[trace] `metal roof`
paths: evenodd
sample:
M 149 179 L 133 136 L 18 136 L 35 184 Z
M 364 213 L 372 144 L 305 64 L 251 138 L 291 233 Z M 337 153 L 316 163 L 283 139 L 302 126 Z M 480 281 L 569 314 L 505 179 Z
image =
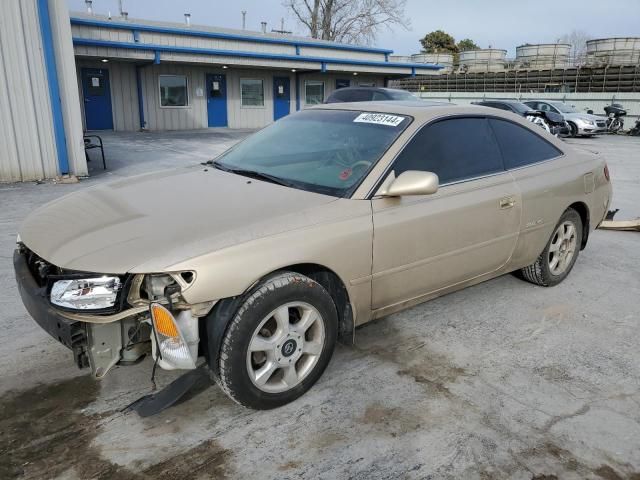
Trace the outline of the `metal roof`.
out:
M 323 72 L 331 69 L 326 66 L 337 65 L 382 69 L 392 75 L 415 75 L 417 71 L 422 72 L 441 69 L 440 65 L 420 63 L 402 63 L 389 61 L 389 50 L 354 45 L 350 45 L 307 38 L 220 29 L 211 27 L 189 26 L 178 27 L 172 24 L 144 21 L 114 21 L 95 16 L 75 16 L 70 19 L 72 26 L 94 28 L 98 30 L 106 30 L 127 31 L 131 33 L 130 41 L 117 36 L 117 40 L 106 36 L 81 34 L 82 30 L 74 33 L 73 42 L 75 46 L 94 47 L 101 47 L 103 52 L 113 49 L 121 49 L 127 51 L 145 51 L 154 53 L 156 63 L 162 62 L 161 53 L 245 58 L 258 60 L 297 62 L 309 62 L 317 64 L 316 68 Z M 184 42 L 160 42 L 150 34 L 167 35 L 186 38 L 204 39 L 223 42 L 203 47 L 195 41 L 186 46 Z M 272 45 L 271 51 L 251 47 L 251 43 Z M 353 58 L 346 56 L 345 52 L 353 52 Z M 277 46 L 283 47 L 281 51 L 272 51 Z M 317 49 L 323 49 L 326 53 L 319 54 Z M 309 68 L 302 66 L 291 65 L 296 68 Z

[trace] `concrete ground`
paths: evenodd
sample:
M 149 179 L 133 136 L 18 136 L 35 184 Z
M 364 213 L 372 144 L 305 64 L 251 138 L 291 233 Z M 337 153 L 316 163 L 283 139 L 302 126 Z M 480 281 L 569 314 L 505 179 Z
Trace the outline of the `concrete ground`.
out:
M 226 478 L 418 479 L 640 479 L 640 233 L 595 231 L 568 279 L 556 288 L 540 288 L 507 275 L 374 322 L 358 330 L 356 347 L 339 346 L 327 371 L 311 391 L 292 404 L 270 412 L 249 411 L 233 403 L 215 386 L 156 416 L 144 419 L 120 409 L 151 390 L 149 359 L 133 367 L 115 369 L 99 384 L 74 367 L 70 352 L 46 335 L 29 317 L 18 298 L 10 259 L 19 222 L 34 208 L 61 195 L 116 177 L 208 159 L 247 132 L 209 130 L 194 132 L 105 135 L 110 170 L 104 174 L 93 161 L 94 176 L 75 185 L 29 184 L 0 186 L 0 478 L 135 479 Z M 640 217 L 640 138 L 605 137 L 570 141 L 602 152 L 608 158 L 615 190 L 614 205 L 620 219 Z M 158 385 L 166 385 L 177 375 L 160 371 Z

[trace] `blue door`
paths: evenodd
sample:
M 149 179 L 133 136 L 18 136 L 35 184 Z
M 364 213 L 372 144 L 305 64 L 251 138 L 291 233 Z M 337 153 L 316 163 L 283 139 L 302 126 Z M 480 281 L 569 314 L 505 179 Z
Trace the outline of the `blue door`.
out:
M 273 82 L 274 113 L 274 120 L 284 117 L 290 113 L 290 81 L 289 77 L 274 77 Z
M 228 125 L 227 114 L 227 100 L 226 77 L 224 74 L 206 74 L 207 101 L 208 121 L 208 127 L 225 127 Z
M 112 108 L 109 81 L 109 71 L 106 69 L 100 69 L 82 68 L 82 80 L 84 101 L 85 121 L 87 130 L 113 130 L 113 125 Z

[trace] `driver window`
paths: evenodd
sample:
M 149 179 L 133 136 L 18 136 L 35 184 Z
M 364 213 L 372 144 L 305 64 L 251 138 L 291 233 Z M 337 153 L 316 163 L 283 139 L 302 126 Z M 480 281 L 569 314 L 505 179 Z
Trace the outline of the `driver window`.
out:
M 440 184 L 449 183 L 499 172 L 504 170 L 501 154 L 487 120 L 483 118 L 457 118 L 437 122 L 423 127 L 405 147 L 396 159 L 393 167 L 396 177 L 406 170 L 432 171 L 438 175 Z

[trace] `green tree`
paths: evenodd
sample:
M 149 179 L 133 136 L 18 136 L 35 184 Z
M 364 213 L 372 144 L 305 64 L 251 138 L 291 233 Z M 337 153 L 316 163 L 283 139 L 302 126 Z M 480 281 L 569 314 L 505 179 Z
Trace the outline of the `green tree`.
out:
M 424 53 L 457 53 L 457 48 L 454 37 L 447 33 L 441 30 L 436 30 L 426 35 L 420 41 Z
M 460 40 L 457 44 L 457 48 L 458 52 L 468 51 L 473 50 L 478 50 L 480 47 L 472 40 L 468 38 L 464 38 L 466 39 Z

